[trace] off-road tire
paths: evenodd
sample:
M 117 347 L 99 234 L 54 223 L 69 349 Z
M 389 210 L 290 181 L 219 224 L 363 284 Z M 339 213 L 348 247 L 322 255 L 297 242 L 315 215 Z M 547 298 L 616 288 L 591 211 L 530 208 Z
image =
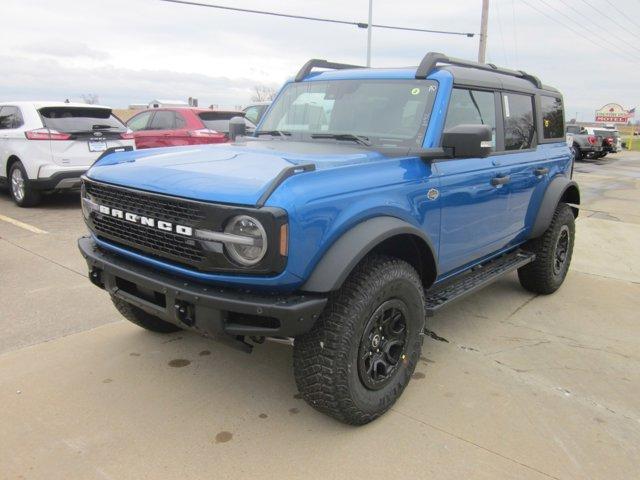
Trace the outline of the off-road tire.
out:
M 518 275 L 521 285 L 529 291 L 540 294 L 550 294 L 556 291 L 562 284 L 566 276 L 571 260 L 575 236 L 575 219 L 572 209 L 565 203 L 560 202 L 557 206 L 550 225 L 543 235 L 529 242 L 525 248 L 537 256 L 534 261 L 518 269 Z M 559 246 L 559 239 L 563 231 L 568 233 L 568 242 L 564 261 L 559 271 L 554 267 Z
M 571 148 L 572 153 L 575 161 L 579 161 L 582 160 L 583 156 L 579 146 L 578 145 L 574 143 Z
M 346 424 L 361 425 L 370 422 L 386 412 L 399 397 L 410 380 L 419 359 L 422 345 L 425 316 L 425 303 L 422 283 L 415 269 L 406 262 L 398 259 L 379 255 L 373 255 L 366 258 L 353 271 L 340 289 L 332 294 L 325 309 L 310 332 L 295 338 L 293 359 L 295 380 L 299 391 L 306 402 L 316 409 Z M 406 306 L 406 334 L 401 361 L 397 362 L 392 374 L 388 376 L 388 383 L 376 390 L 367 388 L 362 380 L 358 364 L 361 339 L 374 314 L 389 300 L 394 301 L 401 300 Z
M 33 189 L 29 184 L 27 173 L 20 161 L 17 161 L 11 165 L 7 182 L 7 186 L 14 203 L 20 207 L 26 208 L 36 206 L 41 200 L 41 193 L 38 191 Z M 14 176 L 14 172 L 19 173 L 23 182 L 22 196 L 16 195 L 13 183 Z
M 178 326 L 174 325 L 146 312 L 145 311 L 126 302 L 112 295 L 111 299 L 114 305 L 121 315 L 131 322 L 145 329 L 159 333 L 172 333 L 182 330 Z

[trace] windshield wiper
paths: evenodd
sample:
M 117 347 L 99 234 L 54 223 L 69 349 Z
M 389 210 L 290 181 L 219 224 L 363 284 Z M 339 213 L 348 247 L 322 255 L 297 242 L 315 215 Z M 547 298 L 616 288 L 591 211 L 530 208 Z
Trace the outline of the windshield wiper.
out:
M 291 136 L 291 133 L 286 131 L 274 130 L 260 130 L 255 133 L 255 135 L 259 136 L 261 135 L 280 136 L 280 137 Z
M 371 142 L 370 142 L 368 137 L 364 136 L 347 133 L 329 134 L 331 133 L 319 133 L 315 134 L 311 134 L 311 138 L 328 139 L 344 140 L 353 141 L 361 145 L 367 146 L 371 146 Z

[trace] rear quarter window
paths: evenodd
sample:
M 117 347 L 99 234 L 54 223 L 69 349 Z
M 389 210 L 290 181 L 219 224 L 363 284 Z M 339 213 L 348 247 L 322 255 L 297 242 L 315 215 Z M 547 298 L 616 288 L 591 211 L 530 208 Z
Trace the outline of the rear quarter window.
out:
M 70 133 L 86 132 L 96 130 L 107 130 L 117 132 L 122 132 L 126 131 L 125 125 L 113 115 L 110 109 L 103 108 L 61 107 L 47 107 L 39 109 L 39 112 L 45 127 L 61 132 Z
M 4 106 L 0 108 L 0 129 L 12 129 L 19 128 L 23 123 L 23 119 L 20 111 L 18 107 L 12 106 Z
M 546 96 L 541 96 L 541 104 L 543 127 L 543 137 L 546 139 L 561 138 L 564 134 L 564 111 L 561 98 Z

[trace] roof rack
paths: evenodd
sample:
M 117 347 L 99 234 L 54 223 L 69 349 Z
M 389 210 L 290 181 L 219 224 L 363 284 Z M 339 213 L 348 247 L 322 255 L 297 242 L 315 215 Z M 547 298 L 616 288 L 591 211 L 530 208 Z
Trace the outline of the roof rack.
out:
M 303 65 L 304 66 L 300 69 L 295 78 L 295 82 L 299 82 L 303 80 L 314 68 L 324 68 L 337 70 L 346 69 L 360 68 L 364 68 L 363 66 L 329 62 L 323 59 L 311 59 Z
M 417 69 L 415 76 L 416 79 L 425 79 L 439 63 L 466 67 L 498 73 L 524 79 L 529 81 L 538 88 L 542 88 L 542 83 L 536 76 L 529 74 L 521 70 L 515 70 L 500 68 L 491 63 L 485 64 L 447 56 L 441 53 L 435 52 L 430 52 L 425 55 Z

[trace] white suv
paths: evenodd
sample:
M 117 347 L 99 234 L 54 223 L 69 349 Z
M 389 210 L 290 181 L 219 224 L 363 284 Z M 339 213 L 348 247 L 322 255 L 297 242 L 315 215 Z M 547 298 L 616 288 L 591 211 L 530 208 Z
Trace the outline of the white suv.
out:
M 0 102 L 0 184 L 7 183 L 12 197 L 16 204 L 22 207 L 32 206 L 40 202 L 41 192 L 79 188 L 81 175 L 106 151 L 111 148 L 134 149 L 133 133 L 114 115 L 109 107 L 82 104 L 55 102 Z

